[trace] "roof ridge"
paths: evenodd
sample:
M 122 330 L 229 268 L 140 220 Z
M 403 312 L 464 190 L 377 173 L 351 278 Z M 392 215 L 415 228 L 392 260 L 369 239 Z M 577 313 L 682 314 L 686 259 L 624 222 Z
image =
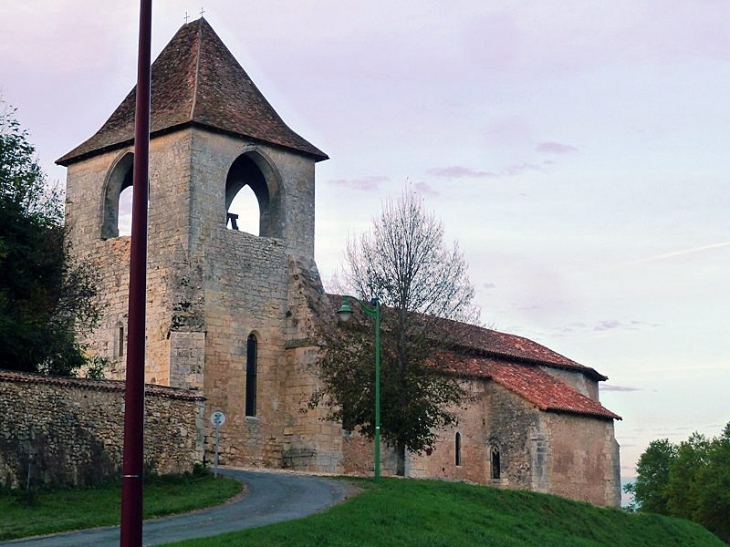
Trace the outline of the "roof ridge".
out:
M 197 42 L 196 64 L 194 77 L 193 92 L 192 103 L 190 113 L 190 118 L 195 119 L 195 112 L 197 104 L 197 99 L 199 87 L 200 69 L 200 56 L 202 44 L 202 33 L 203 25 L 199 23 L 198 25 Z M 204 21 L 203 16 L 197 21 Z

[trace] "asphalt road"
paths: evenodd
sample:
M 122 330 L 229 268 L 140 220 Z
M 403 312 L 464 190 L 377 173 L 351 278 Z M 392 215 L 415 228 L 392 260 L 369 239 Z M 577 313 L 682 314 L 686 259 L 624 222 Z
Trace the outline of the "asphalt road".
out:
M 143 545 L 150 546 L 187 539 L 214 536 L 223 533 L 245 529 L 303 517 L 322 511 L 342 501 L 353 493 L 353 488 L 346 482 L 312 476 L 275 472 L 263 472 L 223 468 L 220 472 L 236 478 L 245 483 L 246 491 L 245 495 L 234 501 L 221 506 L 182 515 L 145 521 L 143 527 Z M 119 545 L 119 527 L 107 527 L 5 542 L 0 542 L 1 546 L 54 547 L 115 547 Z

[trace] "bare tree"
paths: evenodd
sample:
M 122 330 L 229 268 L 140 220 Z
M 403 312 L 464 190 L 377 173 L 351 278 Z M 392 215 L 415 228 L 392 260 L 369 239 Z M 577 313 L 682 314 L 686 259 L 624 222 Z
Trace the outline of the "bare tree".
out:
M 474 290 L 468 277 L 466 262 L 456 243 L 450 248 L 445 245 L 443 224 L 432 213 L 425 210 L 422 199 L 412 191 L 406 191 L 398 200 L 386 202 L 381 215 L 373 221 L 372 230 L 348 242 L 342 276 L 347 288 L 366 302 L 377 296 L 382 306 L 381 375 L 382 437 L 395 449 L 398 456 L 397 474 L 404 474 L 406 449 L 417 453 L 433 447 L 438 428 L 455 424 L 454 407 L 464 401 L 466 395 L 455 376 L 448 373 L 447 366 L 439 357 L 440 350 L 458 344 L 458 322 L 476 323 L 480 310 L 473 304 Z M 373 343 L 372 328 L 362 313 L 356 320 L 327 337 L 321 367 L 324 388 L 316 399 L 326 401 L 330 408 L 330 416 L 341 421 L 347 429 L 357 428 L 371 438 L 374 433 L 373 398 Z

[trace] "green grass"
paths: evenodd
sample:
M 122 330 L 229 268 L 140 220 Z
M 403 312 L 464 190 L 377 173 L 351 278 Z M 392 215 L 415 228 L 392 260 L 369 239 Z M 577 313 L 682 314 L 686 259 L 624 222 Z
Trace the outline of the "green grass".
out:
M 119 524 L 120 512 L 121 486 L 117 484 L 108 484 L 97 487 L 60 489 L 49 491 L 40 491 L 29 497 L 21 493 L 0 492 L 0 541 L 18 538 L 93 527 Z M 222 503 L 241 491 L 241 483 L 231 478 L 214 479 L 211 475 L 185 475 L 181 476 L 152 477 L 146 480 L 144 488 L 144 518 L 151 518 L 189 511 Z
M 654 515 L 631 514 L 615 509 L 602 509 L 552 496 L 445 482 L 387 479 L 377 486 L 367 482 L 360 482 L 366 491 L 327 512 L 299 520 L 205 539 L 169 544 L 188 547 L 218 547 L 252 545 L 259 547 L 285 546 L 289 547 L 364 546 L 472 547 L 481 545 L 498 546 L 582 547 L 595 546 L 665 547 L 712 546 L 720 547 L 726 545 L 703 528 L 687 521 Z

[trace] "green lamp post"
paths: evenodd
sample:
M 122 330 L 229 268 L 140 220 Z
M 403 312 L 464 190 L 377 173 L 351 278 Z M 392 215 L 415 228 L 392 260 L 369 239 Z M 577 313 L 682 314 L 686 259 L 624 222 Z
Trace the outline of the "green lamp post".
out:
M 353 296 L 343 295 L 343 300 L 340 308 L 337 312 L 339 319 L 344 322 L 348 321 L 352 315 L 353 311 L 349 303 L 350 299 L 358 302 L 363 312 L 375 320 L 375 408 L 374 465 L 375 481 L 379 483 L 380 477 L 380 303 L 377 297 L 373 298 L 371 302 L 371 307 L 366 305 L 359 299 Z

